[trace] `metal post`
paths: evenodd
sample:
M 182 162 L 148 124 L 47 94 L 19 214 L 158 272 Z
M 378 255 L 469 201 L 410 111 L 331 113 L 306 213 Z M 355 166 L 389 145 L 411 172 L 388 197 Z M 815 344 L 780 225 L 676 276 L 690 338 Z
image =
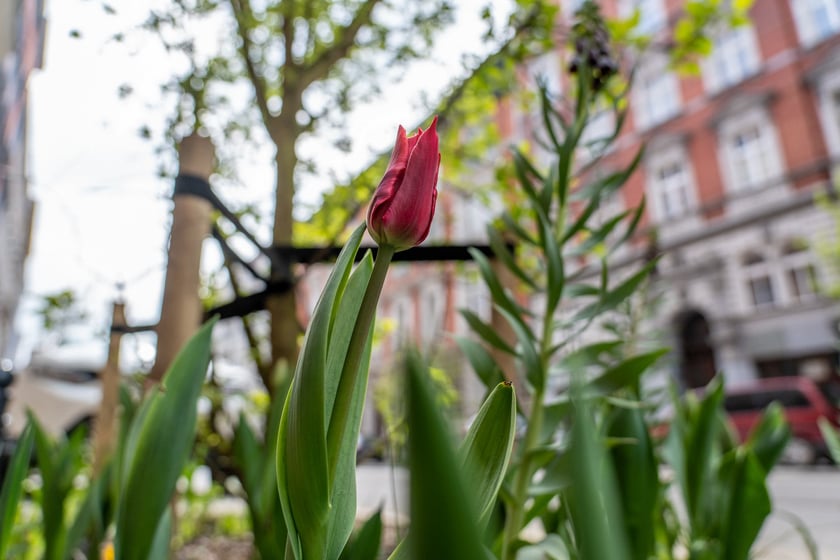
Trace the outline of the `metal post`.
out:
M 211 196 L 208 180 L 215 163 L 215 149 L 210 139 L 193 134 L 183 139 L 179 149 L 179 172 L 173 196 L 174 204 L 166 273 L 160 320 L 157 327 L 157 352 L 154 365 L 148 377 L 147 386 L 161 380 L 177 353 L 200 326 L 203 311 L 199 295 L 199 277 L 202 242 L 210 233 L 213 207 L 210 201 Z

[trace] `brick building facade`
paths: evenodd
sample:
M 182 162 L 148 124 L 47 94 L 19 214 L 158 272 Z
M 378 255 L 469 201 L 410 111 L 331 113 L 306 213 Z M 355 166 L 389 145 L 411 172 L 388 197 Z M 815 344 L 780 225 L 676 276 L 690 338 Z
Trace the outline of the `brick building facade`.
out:
M 683 387 L 701 387 L 720 371 L 731 385 L 763 376 L 806 375 L 818 378 L 837 375 L 840 304 L 822 294 L 820 287 L 839 284 L 840 280 L 815 247 L 834 236 L 837 224 L 815 199 L 834 196 L 840 165 L 840 3 L 835 0 L 754 0 L 749 24 L 714 34 L 714 51 L 701 65 L 700 75 L 679 75 L 669 70 L 665 53 L 651 51 L 636 61 L 637 71 L 624 130 L 600 167 L 627 165 L 644 143 L 644 161 L 622 190 L 604 203 L 607 215 L 634 208 L 647 199 L 642 228 L 661 255 L 654 292 L 657 305 L 648 318 L 646 327 L 663 335 L 661 342 L 672 347 L 670 371 Z M 452 351 L 451 334 L 464 334 L 468 329 L 456 311 L 465 306 L 489 321 L 492 308 L 485 287 L 468 264 L 395 265 L 384 288 L 379 315 L 391 326 L 373 352 L 372 385 L 390 370 L 390 363 L 401 342 L 410 341 L 443 354 Z M 483 243 L 485 224 L 495 213 L 470 196 L 447 185 L 445 171 L 441 177 L 439 206 L 428 243 Z M 684 5 L 679 0 L 607 0 L 601 3 L 606 16 L 625 16 L 639 8 L 641 29 L 663 39 Z M 501 99 L 496 117 L 506 145 L 531 139 L 539 127 L 537 109 Z M 546 53 L 520 72 L 524 87 L 532 88 L 539 74 L 560 94 L 568 85 L 565 52 Z M 464 366 L 453 370 L 463 395 L 463 411 L 474 410 L 483 392 Z M 643 240 L 618 255 L 617 268 L 638 266 L 652 248 Z M 593 138 L 604 135 L 614 127 L 614 115 L 606 111 L 593 117 L 588 134 Z M 380 428 L 370 405 L 362 430 L 367 434 Z M 563 14 L 571 14 L 578 1 L 564 0 Z M 569 263 L 567 271 L 586 264 Z
M 23 288 L 23 263 L 29 251 L 33 207 L 27 192 L 26 165 L 26 137 L 27 81 L 32 70 L 41 66 L 45 28 L 42 0 L 3 0 L 0 4 L 0 359 L 11 356 L 14 352 L 15 339 L 14 322 L 17 307 Z

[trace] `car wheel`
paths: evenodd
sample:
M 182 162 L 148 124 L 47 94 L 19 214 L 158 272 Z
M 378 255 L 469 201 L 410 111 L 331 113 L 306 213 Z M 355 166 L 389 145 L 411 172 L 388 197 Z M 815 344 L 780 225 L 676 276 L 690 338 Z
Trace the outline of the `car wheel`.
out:
M 782 454 L 781 461 L 786 464 L 797 465 L 810 465 L 815 463 L 818 457 L 817 451 L 811 443 L 803 439 L 794 437 L 789 441 Z

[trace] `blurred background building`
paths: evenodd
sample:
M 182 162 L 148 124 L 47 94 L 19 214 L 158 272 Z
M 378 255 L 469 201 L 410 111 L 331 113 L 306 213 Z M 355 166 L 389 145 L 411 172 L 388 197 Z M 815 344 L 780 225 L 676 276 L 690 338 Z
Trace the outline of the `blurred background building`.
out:
M 13 356 L 15 343 L 14 318 L 23 287 L 24 261 L 29 251 L 33 210 L 32 202 L 27 193 L 26 129 L 27 111 L 27 80 L 34 69 L 41 67 L 45 32 L 45 21 L 43 15 L 43 0 L 0 0 L 0 359 Z
M 680 0 L 607 0 L 600 3 L 606 16 L 627 17 L 639 9 L 639 28 L 664 44 L 631 62 L 638 67 L 623 132 L 599 166 L 603 172 L 629 164 L 641 146 L 647 144 L 643 161 L 624 189 L 605 202 L 601 211 L 606 217 L 648 201 L 640 238 L 619 255 L 615 265 L 636 268 L 654 252 L 662 254 L 646 326 L 672 348 L 670 365 L 675 378 L 685 388 L 702 387 L 719 371 L 731 385 L 767 376 L 804 375 L 820 380 L 837 376 L 840 306 L 823 291 L 839 282 L 829 255 L 822 255 L 816 248 L 832 241 L 837 224 L 818 200 L 834 201 L 836 167 L 840 157 L 840 4 L 834 0 L 755 0 L 748 24 L 715 32 L 713 53 L 701 63 L 699 75 L 679 75 L 668 67 L 666 37 L 684 5 Z M 492 307 L 483 284 L 470 265 L 395 265 L 383 293 L 380 312 L 390 326 L 372 361 L 372 384 L 388 369 L 400 343 L 408 340 L 446 355 L 453 335 L 467 334 L 467 326 L 456 310 L 467 307 L 489 322 Z M 494 212 L 469 195 L 447 184 L 444 172 L 439 207 L 428 243 L 484 243 L 483 229 Z M 500 99 L 497 118 L 506 145 L 532 139 L 541 128 L 538 108 Z M 538 58 L 520 72 L 524 87 L 533 87 L 537 74 L 558 94 L 569 86 L 566 52 L 553 52 Z M 612 111 L 594 115 L 587 136 L 592 139 L 608 135 L 615 123 Z M 455 382 L 462 389 L 477 388 L 467 365 L 449 371 L 465 371 Z M 569 18 L 580 1 L 565 1 L 563 13 Z M 476 405 L 467 389 L 463 410 Z M 371 411 L 365 425 L 370 430 L 375 422 Z M 587 262 L 574 262 L 569 268 L 585 267 Z
M 817 290 L 837 283 L 826 256 L 820 257 L 815 249 L 830 238 L 836 225 L 815 199 L 836 197 L 833 179 L 840 145 L 840 6 L 833 0 L 755 0 L 747 25 L 722 30 L 713 36 L 714 48 L 696 76 L 677 75 L 669 69 L 667 55 L 653 50 L 638 60 L 627 125 L 606 162 L 628 163 L 642 143 L 648 143 L 640 171 L 630 179 L 616 204 L 634 208 L 645 196 L 648 203 L 646 222 L 656 249 L 665 254 L 658 269 L 661 300 L 654 322 L 670 337 L 676 374 L 685 387 L 702 387 L 719 371 L 730 383 L 778 375 L 805 375 L 820 378 L 836 374 L 839 306 Z M 636 6 L 641 11 L 640 26 L 658 36 L 666 32 L 684 3 L 670 0 L 622 1 L 604 3 L 607 14 L 625 15 Z

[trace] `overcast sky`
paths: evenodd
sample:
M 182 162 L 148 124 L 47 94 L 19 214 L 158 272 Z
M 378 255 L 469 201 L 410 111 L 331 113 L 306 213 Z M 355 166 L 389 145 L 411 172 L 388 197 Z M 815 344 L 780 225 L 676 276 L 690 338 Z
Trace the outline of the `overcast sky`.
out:
M 161 100 L 158 86 L 181 68 L 183 61 L 166 53 L 153 36 L 130 30 L 146 17 L 150 6 L 164 1 L 115 3 L 117 14 L 109 14 L 97 0 L 48 1 L 44 68 L 31 77 L 29 91 L 29 163 L 30 195 L 36 203 L 32 250 L 27 262 L 25 295 L 17 319 L 23 338 L 17 358 L 24 361 L 39 335 L 33 311 L 42 295 L 70 288 L 79 294 L 91 319 L 76 335 L 89 343 L 76 345 L 79 353 L 104 356 L 105 346 L 93 333 L 107 328 L 111 301 L 117 294 L 116 283 L 124 283 L 129 323 L 156 322 L 163 283 L 171 185 L 154 175 L 161 162 L 153 150 L 159 142 L 143 140 L 137 132 L 145 124 L 158 138 L 169 109 Z M 357 143 L 351 156 L 334 159 L 334 172 L 343 177 L 368 163 L 372 154 L 390 147 L 397 124 L 411 125 L 425 115 L 417 94 L 421 88 L 436 96 L 458 71 L 461 52 L 481 52 L 481 26 L 476 15 L 484 0 L 459 0 L 456 4 L 463 17 L 437 44 L 437 62 L 419 65 L 402 85 L 387 88 L 383 99 L 356 112 L 348 130 L 363 123 L 368 137 Z M 273 177 L 269 147 L 241 162 L 240 175 L 248 186 L 236 195 L 269 210 Z M 325 174 L 305 181 L 302 197 L 311 202 L 330 180 Z M 136 91 L 126 100 L 118 99 L 117 90 L 123 83 L 130 83 Z M 113 42 L 112 35 L 127 30 L 125 42 Z M 218 39 L 214 31 L 201 38 L 207 45 Z

